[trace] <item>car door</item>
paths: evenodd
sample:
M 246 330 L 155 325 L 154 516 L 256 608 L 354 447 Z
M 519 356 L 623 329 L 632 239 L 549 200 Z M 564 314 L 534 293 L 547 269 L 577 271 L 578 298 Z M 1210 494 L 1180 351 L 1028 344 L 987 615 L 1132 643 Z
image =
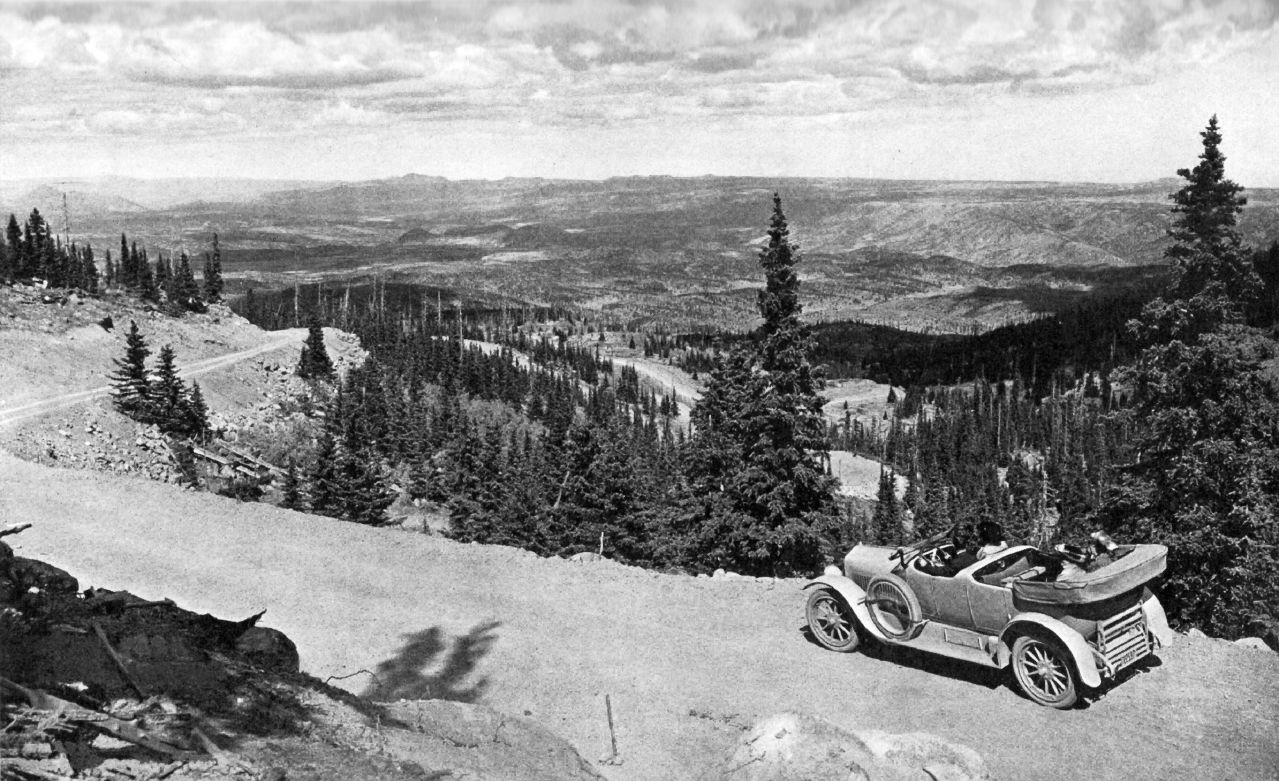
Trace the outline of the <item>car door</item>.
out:
M 993 585 L 983 582 L 974 575 L 980 572 L 989 572 L 1000 569 L 1005 561 L 986 561 L 965 571 L 961 576 L 964 582 L 972 627 L 986 634 L 999 634 L 1008 625 L 1013 613 L 1013 602 L 1011 589 L 1001 585 Z

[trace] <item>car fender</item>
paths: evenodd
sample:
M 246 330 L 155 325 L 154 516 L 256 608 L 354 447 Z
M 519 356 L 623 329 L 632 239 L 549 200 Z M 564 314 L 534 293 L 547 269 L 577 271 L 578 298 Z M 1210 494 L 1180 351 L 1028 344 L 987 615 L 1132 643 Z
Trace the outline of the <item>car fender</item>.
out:
M 1012 647 L 1011 637 L 1032 626 L 1049 634 L 1059 642 L 1073 658 L 1081 683 L 1092 688 L 1101 686 L 1101 678 L 1092 648 L 1080 634 L 1062 622 L 1045 614 L 1033 612 L 1026 612 L 1015 615 L 1001 634 L 1001 643 L 1008 648 Z M 1006 656 L 1001 652 L 1001 660 Z
M 1168 622 L 1165 611 L 1157 598 L 1147 590 L 1141 605 L 1147 628 L 1149 632 L 1155 639 L 1160 648 L 1169 646 L 1175 636 Z
M 842 575 L 825 574 L 804 585 L 804 590 L 819 586 L 829 587 L 841 596 L 851 608 L 863 630 L 873 637 L 882 641 L 888 641 L 873 623 L 865 603 L 865 591 L 850 579 Z

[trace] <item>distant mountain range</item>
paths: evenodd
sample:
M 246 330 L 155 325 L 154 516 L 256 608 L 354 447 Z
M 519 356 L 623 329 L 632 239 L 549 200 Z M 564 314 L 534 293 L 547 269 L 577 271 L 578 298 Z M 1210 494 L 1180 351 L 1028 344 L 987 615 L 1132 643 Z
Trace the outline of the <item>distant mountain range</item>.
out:
M 1171 193 L 1180 186 L 1178 178 L 1131 185 L 1030 182 L 970 182 L 722 177 L 637 177 L 592 181 L 525 179 L 462 181 L 410 174 L 399 178 L 350 183 L 243 180 L 87 180 L 83 182 L 11 183 L 0 188 L 0 206 L 21 215 L 36 206 L 61 228 L 61 193 L 67 192 L 73 238 L 114 245 L 121 231 L 156 248 L 201 251 L 217 231 L 232 287 L 288 285 L 300 279 L 349 280 L 376 276 L 434 284 L 536 303 L 571 303 L 615 318 L 700 323 L 749 322 L 758 275 L 755 259 L 767 228 L 773 193 L 778 191 L 805 260 L 803 270 L 814 317 L 908 318 L 909 324 L 976 323 L 980 326 L 1069 305 L 1087 292 L 1148 284 L 1165 248 Z M 1279 190 L 1253 189 L 1239 228 L 1258 247 L 1279 239 Z

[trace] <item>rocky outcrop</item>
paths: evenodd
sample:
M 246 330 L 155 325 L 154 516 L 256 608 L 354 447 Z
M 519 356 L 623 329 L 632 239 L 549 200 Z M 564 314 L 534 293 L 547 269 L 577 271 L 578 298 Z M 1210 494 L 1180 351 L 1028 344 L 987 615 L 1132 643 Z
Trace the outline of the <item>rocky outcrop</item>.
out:
M 453 776 L 516 781 L 594 781 L 603 778 L 568 742 L 530 721 L 500 713 L 484 706 L 443 700 L 399 701 L 387 706 L 387 714 L 420 735 L 412 757 L 425 766 L 449 768 Z
M 982 758 L 971 749 L 925 733 L 898 735 L 876 732 L 851 732 L 825 720 L 794 713 L 782 713 L 762 719 L 741 739 L 732 755 L 715 778 L 727 781 L 806 781 L 820 778 L 847 781 L 980 781 L 991 778 Z

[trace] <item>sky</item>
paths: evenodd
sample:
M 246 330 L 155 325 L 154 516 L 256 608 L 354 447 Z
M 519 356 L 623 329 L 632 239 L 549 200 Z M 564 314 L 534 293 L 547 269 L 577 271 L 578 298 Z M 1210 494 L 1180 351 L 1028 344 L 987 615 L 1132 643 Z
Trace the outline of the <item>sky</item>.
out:
M 14 4 L 0 0 L 0 179 L 125 176 L 357 180 L 416 173 L 454 178 L 746 175 L 1136 182 L 1168 177 L 1196 160 L 1200 131 L 1214 112 L 1220 118 L 1229 176 L 1248 187 L 1279 185 L 1279 0 L 475 0 L 459 2 L 291 3 L 219 2 Z

